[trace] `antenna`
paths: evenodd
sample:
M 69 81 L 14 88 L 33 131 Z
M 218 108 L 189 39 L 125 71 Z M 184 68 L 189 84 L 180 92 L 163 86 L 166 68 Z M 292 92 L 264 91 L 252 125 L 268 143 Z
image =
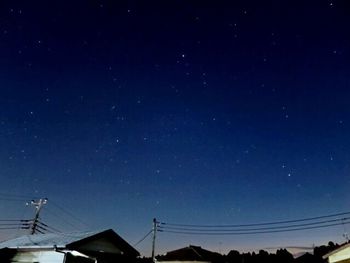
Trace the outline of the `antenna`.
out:
M 35 215 L 32 223 L 31 230 L 30 234 L 32 235 L 36 233 L 37 230 L 36 230 L 39 217 L 40 212 L 43 206 L 47 203 L 48 199 L 46 198 L 42 199 L 36 200 L 38 201 L 33 200 L 29 203 L 27 203 L 27 205 L 31 205 L 35 207 Z

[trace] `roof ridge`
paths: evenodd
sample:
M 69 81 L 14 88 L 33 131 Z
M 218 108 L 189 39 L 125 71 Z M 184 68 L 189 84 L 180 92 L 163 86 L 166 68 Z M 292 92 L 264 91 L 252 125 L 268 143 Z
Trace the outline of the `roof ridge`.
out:
M 190 245 L 190 249 L 191 249 L 201 258 L 203 258 L 203 256 L 198 253 L 195 248 L 195 247 Z M 201 248 L 200 246 L 199 248 Z

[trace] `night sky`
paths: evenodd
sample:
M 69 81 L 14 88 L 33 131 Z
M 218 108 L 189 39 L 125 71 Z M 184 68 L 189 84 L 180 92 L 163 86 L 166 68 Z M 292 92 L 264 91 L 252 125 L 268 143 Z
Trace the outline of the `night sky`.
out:
M 350 210 L 350 139 L 350 6 L 347 0 L 291 1 L 32 1 L 0 1 L 0 219 L 32 218 L 35 209 L 25 206 L 25 200 L 46 197 L 50 200 L 41 212 L 42 219 L 49 225 L 64 231 L 112 228 L 130 243 L 135 243 L 151 229 L 154 216 L 160 221 L 189 224 L 232 224 L 268 222 L 311 217 Z M 249 250 L 277 246 L 321 244 L 330 240 L 344 242 L 343 233 L 347 231 L 347 225 L 332 228 L 285 233 L 247 236 L 201 236 L 158 233 L 157 253 L 193 244 L 224 252 L 230 249 Z M 150 237 L 135 248 L 145 255 L 150 255 L 151 241 Z M 26 231 L 9 232 L 0 231 L 0 240 Z

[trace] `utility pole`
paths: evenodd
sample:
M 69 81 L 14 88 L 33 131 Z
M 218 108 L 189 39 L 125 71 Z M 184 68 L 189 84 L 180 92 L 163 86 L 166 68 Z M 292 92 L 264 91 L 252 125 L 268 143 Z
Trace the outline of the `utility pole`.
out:
M 155 243 L 156 239 L 157 227 L 157 221 L 155 217 L 153 220 L 153 233 L 152 248 L 152 261 L 155 262 Z
M 31 225 L 31 230 L 30 234 L 32 235 L 35 234 L 39 217 L 40 212 L 43 206 L 47 203 L 48 199 L 46 198 L 42 199 L 40 199 L 37 201 L 32 200 L 30 204 L 34 206 L 35 208 L 35 216 L 33 220 L 32 227 Z

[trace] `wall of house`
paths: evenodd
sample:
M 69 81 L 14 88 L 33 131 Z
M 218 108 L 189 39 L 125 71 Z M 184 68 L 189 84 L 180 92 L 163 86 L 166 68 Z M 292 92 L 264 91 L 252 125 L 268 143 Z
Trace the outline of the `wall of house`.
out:
M 328 261 L 330 263 L 341 262 L 339 261 L 349 260 L 350 258 L 350 247 L 347 247 L 343 249 L 333 254 L 334 255 L 329 256 Z
M 12 258 L 11 262 L 16 263 L 49 263 L 47 262 L 54 263 L 64 263 L 64 254 L 56 252 L 57 251 L 36 251 L 32 252 L 26 251 L 20 251 L 16 253 L 16 255 Z

